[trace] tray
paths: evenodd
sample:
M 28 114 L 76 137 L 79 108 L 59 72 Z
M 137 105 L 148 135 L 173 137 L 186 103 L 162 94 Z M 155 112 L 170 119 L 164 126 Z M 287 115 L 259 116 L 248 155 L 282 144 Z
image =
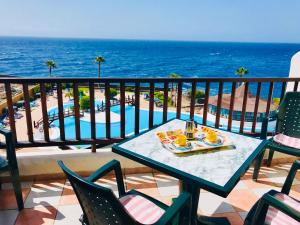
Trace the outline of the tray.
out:
M 201 151 L 205 152 L 206 151 L 227 149 L 223 147 L 226 147 L 233 146 L 232 142 L 230 141 L 228 137 L 213 129 L 212 130 L 217 133 L 218 138 L 216 142 L 212 143 L 208 141 L 206 137 L 206 133 L 202 132 L 201 129 L 195 131 L 195 139 L 193 140 L 188 140 L 186 146 L 180 146 L 175 143 L 176 137 L 178 135 L 184 134 L 184 131 L 180 130 L 169 131 L 163 132 L 157 132 L 156 135 L 158 137 L 164 148 L 172 152 L 177 154 L 190 152 Z

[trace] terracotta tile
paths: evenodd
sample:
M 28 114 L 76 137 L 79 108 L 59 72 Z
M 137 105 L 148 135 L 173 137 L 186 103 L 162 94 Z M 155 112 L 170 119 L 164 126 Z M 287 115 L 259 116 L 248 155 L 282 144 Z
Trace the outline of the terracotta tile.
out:
M 7 190 L 1 190 L 0 193 L 0 208 L 1 210 L 6 209 L 17 209 L 17 204 L 15 196 L 14 190 L 10 189 L 5 189 Z M 29 187 L 24 189 L 22 189 L 22 194 L 24 203 L 30 191 Z
M 17 210 L 0 210 L 0 224 L 3 225 L 14 225 L 17 217 L 19 213 L 19 211 Z
M 169 206 L 173 203 L 173 198 L 176 198 L 176 196 L 172 196 L 166 197 L 161 196 L 156 198 L 158 199 L 158 200 Z
M 158 197 L 160 196 L 159 192 L 157 188 L 146 188 L 144 189 L 138 189 L 139 192 L 143 193 L 152 197 Z
M 127 175 L 125 179 L 125 183 L 127 188 L 127 190 L 134 189 L 142 189 L 153 188 L 157 188 L 157 185 L 155 180 L 152 174 L 150 173 L 148 174 L 141 174 Z
M 55 206 L 59 204 L 60 198 L 65 184 L 65 180 L 49 180 L 51 181 L 36 182 L 32 185 L 31 190 L 25 202 L 25 208 L 31 208 L 41 206 L 41 205 L 46 206 Z
M 59 203 L 59 205 L 70 205 L 79 204 L 77 197 L 72 189 L 66 188 L 64 188 L 64 189 L 61 196 Z
M 227 198 L 228 201 L 238 212 L 243 211 L 249 211 L 259 198 L 259 197 L 254 194 L 248 190 L 245 190 L 242 189 L 238 190 L 233 190 Z
M 124 174 L 127 175 L 133 174 L 148 173 L 152 173 L 153 171 L 153 169 L 149 167 L 143 166 L 145 167 L 126 168 L 124 170 Z
M 221 213 L 217 214 L 214 214 L 213 217 L 227 217 L 227 218 L 230 222 L 231 225 L 243 225 L 243 221 L 244 222 L 240 215 L 237 213 Z
M 268 178 L 261 178 L 256 181 L 255 181 L 251 179 L 243 180 L 243 183 L 248 187 L 246 188 L 252 189 L 261 188 L 268 189 L 272 189 L 274 187 L 273 182 L 267 181 L 266 179 Z
M 205 213 L 205 215 L 210 216 L 216 213 L 224 213 L 235 212 L 235 210 L 233 206 L 227 201 L 229 200 L 212 193 L 206 192 L 208 193 L 201 193 L 198 204 L 198 212 L 200 208 L 201 210 L 201 211 Z
M 289 195 L 292 197 L 297 198 L 295 199 L 300 199 L 300 185 L 293 185 L 292 187 Z
M 21 211 L 19 215 L 15 224 L 16 225 L 53 225 L 56 215 L 57 211 L 56 208 L 52 207 L 44 207 L 38 206 L 40 207 L 37 207 L 29 209 L 25 209 Z

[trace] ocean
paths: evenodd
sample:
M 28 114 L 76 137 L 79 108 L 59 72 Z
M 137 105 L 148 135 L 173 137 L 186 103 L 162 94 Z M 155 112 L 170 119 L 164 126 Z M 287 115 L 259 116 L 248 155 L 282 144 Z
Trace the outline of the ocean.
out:
M 87 39 L 37 38 L 0 37 L 0 74 L 13 75 L 25 77 L 48 77 L 48 69 L 45 64 L 45 60 L 52 59 L 56 62 L 57 68 L 53 70 L 53 75 L 60 77 L 97 77 L 97 65 L 94 61 L 95 57 L 99 55 L 103 56 L 107 61 L 101 65 L 101 77 L 165 77 L 172 73 L 176 73 L 186 77 L 236 77 L 235 70 L 241 66 L 246 67 L 249 71 L 248 77 L 287 77 L 289 73 L 290 60 L 293 54 L 300 50 L 300 44 L 243 43 L 167 41 L 113 40 Z

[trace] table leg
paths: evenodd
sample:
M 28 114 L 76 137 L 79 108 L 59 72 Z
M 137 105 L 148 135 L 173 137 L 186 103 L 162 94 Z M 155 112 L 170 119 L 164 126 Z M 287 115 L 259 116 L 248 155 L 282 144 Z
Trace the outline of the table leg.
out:
M 198 205 L 200 194 L 200 188 L 195 185 L 181 181 L 180 182 L 180 191 L 188 192 L 191 196 L 190 203 L 184 213 L 185 218 L 186 217 L 184 225 L 230 225 L 230 223 L 227 218 L 219 217 L 213 217 L 199 216 L 199 218 L 197 213 L 198 209 Z

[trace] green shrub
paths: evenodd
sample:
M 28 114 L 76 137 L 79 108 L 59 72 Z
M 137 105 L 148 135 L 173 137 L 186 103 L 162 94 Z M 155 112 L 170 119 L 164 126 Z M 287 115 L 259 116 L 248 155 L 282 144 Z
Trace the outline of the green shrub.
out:
M 40 85 L 38 85 L 34 87 L 33 90 L 33 94 L 40 93 Z M 50 91 L 52 88 L 52 84 L 46 83 L 45 86 L 46 92 Z
M 280 103 L 280 98 L 273 98 L 273 102 L 276 107 L 278 107 Z
M 83 97 L 87 95 L 86 94 L 83 90 L 82 90 L 79 89 L 78 93 L 79 91 L 79 96 Z
M 80 107 L 82 110 L 86 110 L 89 109 L 90 105 L 90 97 L 88 96 L 83 96 L 80 100 Z
M 38 85 L 39 86 L 35 86 L 33 89 L 33 94 L 39 93 L 40 91 L 40 86 Z
M 164 103 L 164 94 L 161 92 L 154 92 L 154 98 L 155 98 L 159 99 L 162 104 Z M 171 106 L 173 105 L 173 101 L 168 95 L 168 105 Z
M 117 89 L 113 88 L 110 88 L 110 99 L 112 99 L 118 94 Z
M 201 91 L 202 90 L 197 90 L 195 96 L 196 99 L 203 98 L 205 97 L 205 92 Z M 187 93 L 189 98 L 191 98 L 191 91 L 191 90 L 187 92 L 189 93 Z
M 134 92 L 135 90 L 135 88 L 133 87 L 125 87 L 125 91 L 128 92 Z

